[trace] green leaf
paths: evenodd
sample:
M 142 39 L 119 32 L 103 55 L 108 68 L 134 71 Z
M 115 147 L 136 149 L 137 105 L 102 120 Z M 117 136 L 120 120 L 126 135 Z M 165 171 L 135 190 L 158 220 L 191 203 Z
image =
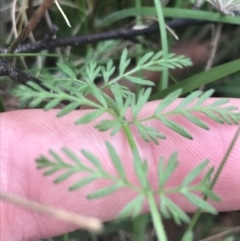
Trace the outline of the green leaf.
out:
M 172 65 L 170 66 L 163 66 L 163 64 L 162 62 L 160 67 L 160 63 L 159 65 L 155 65 L 147 66 L 142 67 L 143 70 L 154 71 L 160 71 L 167 70 L 169 67 L 170 69 L 174 67 Z
M 130 76 L 124 76 L 124 77 L 134 83 L 144 85 L 150 86 L 154 86 L 155 85 L 153 81 L 148 80 L 144 80 L 144 79 L 132 76 L 128 75 Z
M 123 106 L 123 96 L 121 88 L 120 88 L 119 84 L 114 83 L 111 87 L 111 89 L 113 93 L 114 98 L 117 104 L 117 105 L 119 108 L 120 110 Z
M 91 86 L 94 85 L 94 81 L 99 74 L 99 73 L 101 70 L 101 66 L 97 66 L 97 63 L 93 61 L 86 67 L 86 72 L 88 76 L 88 78 L 86 78 L 86 82 Z
M 105 109 L 98 109 L 100 110 L 93 111 L 83 116 L 76 121 L 75 124 L 85 124 L 93 121 L 99 117 L 103 114 L 104 114 L 105 110 Z
M 209 128 L 207 124 L 200 119 L 191 114 L 187 112 L 183 113 L 182 113 L 187 119 L 196 125 L 206 130 L 209 130 Z
M 89 176 L 85 178 L 79 180 L 69 187 L 69 191 L 74 191 L 74 190 L 82 188 L 84 186 L 88 185 L 88 184 L 93 182 L 94 181 L 99 178 L 99 176 L 91 175 L 93 176 Z
M 37 83 L 30 81 L 26 83 L 28 84 L 27 85 L 31 87 L 32 88 L 29 88 L 25 87 L 24 89 L 31 91 L 33 90 L 31 89 L 33 89 L 38 92 L 44 92 L 44 89 L 37 84 Z
M 168 119 L 162 119 L 164 118 L 160 119 L 161 122 L 169 128 L 181 135 L 189 139 L 193 139 L 193 138 L 187 130 L 175 122 L 172 121 Z
M 175 153 L 172 153 L 167 163 L 166 168 L 164 168 L 164 159 L 165 158 L 161 157 L 158 163 L 158 172 L 159 188 L 161 192 L 162 190 L 165 185 L 167 181 L 170 177 L 172 174 L 176 169 L 179 163 L 177 159 L 178 155 L 178 152 L 173 152 Z
M 101 131 L 106 131 L 115 127 L 116 127 L 116 125 L 120 124 L 118 120 L 102 120 L 99 124 L 95 125 L 95 129 L 96 128 Z
M 161 57 L 162 59 L 163 53 L 163 51 L 158 51 L 160 52 L 155 53 L 153 57 L 151 58 L 151 62 L 153 62 L 159 60 Z
M 228 114 L 224 113 L 220 113 L 220 114 L 222 117 L 224 121 L 225 122 L 229 124 L 230 126 L 232 123 L 232 121 Z
M 45 104 L 44 110 L 48 110 L 52 109 L 62 101 L 62 99 L 56 98 L 58 99 L 54 99 L 50 101 L 46 106 Z
M 149 142 L 151 140 L 156 144 L 158 144 L 158 139 L 157 141 L 158 137 L 160 139 L 166 139 L 166 136 L 165 136 L 159 132 L 159 130 L 153 127 L 145 125 L 139 124 L 141 123 L 136 123 L 137 128 L 139 132 L 139 133 L 143 139 L 147 142 Z
M 128 52 L 127 48 L 124 48 L 123 52 L 122 53 L 120 61 L 119 72 L 119 73 L 121 77 L 124 73 L 127 67 L 130 63 L 130 59 L 127 60 Z
M 194 239 L 194 235 L 192 230 L 188 230 L 190 231 L 185 232 L 183 237 L 182 237 L 181 241 L 193 241 Z
M 52 157 L 60 164 L 64 164 L 64 161 L 63 160 L 55 151 L 51 150 L 49 152 Z
M 45 177 L 46 176 L 51 175 L 52 174 L 60 170 L 61 170 L 62 167 L 60 166 L 55 166 L 51 167 L 48 171 L 46 171 L 43 173 Z
M 41 169 L 49 166 L 53 164 L 46 158 L 47 157 L 41 156 L 40 157 L 36 159 L 37 167 L 37 169 Z
M 205 196 L 206 194 L 206 197 L 211 199 L 215 201 L 219 201 L 217 202 L 221 201 L 221 198 L 217 195 L 211 190 L 210 190 L 208 186 L 206 188 L 206 185 L 199 185 L 199 187 L 197 187 L 193 190 L 201 191 Z
M 202 162 L 190 172 L 187 175 L 182 182 L 181 186 L 184 187 L 188 185 L 200 175 L 206 167 L 210 161 L 206 160 Z
M 133 214 L 135 215 L 133 216 L 136 216 L 140 214 L 142 207 L 144 199 L 145 198 L 143 194 L 138 195 L 136 198 L 135 198 L 129 202 L 128 203 L 121 211 L 119 215 L 120 218 L 125 218 Z
M 62 63 L 57 63 L 57 66 L 66 74 L 73 79 L 76 79 L 76 76 L 73 70 L 69 68 L 66 64 Z
M 207 99 L 211 97 L 214 92 L 214 90 L 212 89 L 209 90 L 203 93 L 199 99 L 198 100 L 196 104 L 197 105 L 199 106 L 203 104 Z
M 211 111 L 203 110 L 204 114 L 210 118 L 211 119 L 215 121 L 220 124 L 224 124 L 224 122 L 220 116 L 216 114 Z
M 133 101 L 133 100 L 135 96 L 136 95 L 132 93 L 131 95 L 130 93 L 129 97 L 128 95 L 126 99 L 123 107 L 120 111 L 120 116 L 123 117 L 126 111 L 130 106 Z
M 111 158 L 113 165 L 114 163 L 115 169 L 116 169 L 118 173 L 120 178 L 122 178 L 124 181 L 126 178 L 126 176 L 124 168 L 122 164 L 122 162 L 117 153 L 114 147 L 108 142 L 106 142 L 106 147 L 107 145 L 108 152 Z
M 196 196 L 190 193 L 191 192 L 185 192 L 187 193 L 183 193 L 183 194 L 192 204 L 201 209 L 204 211 L 208 212 L 212 214 L 216 214 L 217 212 L 214 207 L 211 206 L 208 202 L 203 200 L 204 199 L 199 198 Z
M 139 114 L 140 111 L 144 106 L 148 100 L 150 95 L 151 95 L 151 88 L 147 88 L 146 90 L 142 89 L 140 91 L 138 95 L 137 103 L 132 103 L 131 108 L 132 108 L 133 116 L 136 120 L 138 114 Z
M 82 166 L 82 162 L 76 154 L 69 149 L 65 148 L 62 148 L 62 151 L 72 160 L 73 160 L 76 165 L 81 166 Z
M 224 98 L 220 99 L 214 102 L 209 106 L 213 107 L 217 107 L 221 105 L 223 105 L 229 103 L 229 99 L 226 98 L 222 99 Z M 232 110 L 231 107 L 230 109 Z M 236 106 L 235 108 L 237 108 Z
M 120 108 L 114 99 L 112 98 L 108 95 L 104 93 L 103 96 L 104 94 L 104 99 L 106 100 L 108 107 L 108 111 L 110 108 L 112 112 L 113 111 L 116 115 L 117 116 L 119 116 Z M 107 110 L 106 111 L 107 113 Z
M 57 113 L 57 117 L 61 117 L 68 114 L 73 111 L 81 105 L 81 103 L 79 102 L 74 102 L 70 104 L 69 104 L 60 110 L 58 114 Z
M 89 86 L 91 90 L 92 95 L 100 102 L 103 107 L 107 108 L 107 103 L 104 97 L 104 93 L 93 83 L 89 83 Z
M 195 100 L 196 100 L 196 98 L 200 96 L 202 93 L 202 91 L 195 91 L 183 99 L 180 103 L 177 108 L 179 109 L 184 108 Z
M 107 63 L 107 68 L 106 68 L 109 73 L 110 70 L 111 72 L 114 67 L 113 62 L 113 61 L 111 58 Z
M 93 154 L 85 150 L 82 150 L 81 152 L 94 166 L 99 170 L 103 170 L 103 167 L 101 163 L 97 157 Z
M 118 122 L 118 124 L 117 122 L 115 126 L 114 126 L 112 131 L 110 135 L 113 136 L 118 133 L 121 129 L 122 128 L 122 124 Z
M 179 208 L 176 204 L 172 202 L 169 198 L 165 197 L 166 201 L 166 204 L 176 224 L 180 225 L 182 220 L 184 222 L 186 223 L 189 223 L 190 221 L 190 219 L 186 213 Z
M 113 61 L 114 60 L 110 59 L 107 64 L 106 69 L 106 71 L 104 67 L 102 67 L 102 72 L 105 85 L 106 84 L 108 83 L 109 79 L 113 74 L 115 70 L 115 66 L 113 66 Z
M 123 183 L 119 182 L 116 183 L 116 184 L 109 186 L 105 188 L 103 188 L 97 191 L 92 193 L 87 196 L 88 199 L 94 199 L 108 195 L 109 195 L 115 192 L 121 188 L 124 187 Z
M 79 170 L 72 170 L 68 171 L 64 173 L 54 180 L 55 185 L 56 184 L 66 180 L 67 179 L 77 172 Z
M 162 194 L 161 196 L 160 194 L 160 211 L 163 217 L 167 219 L 170 219 L 171 216 L 169 210 L 167 206 L 167 200 L 166 196 Z
M 180 89 L 177 90 L 171 93 L 162 100 L 161 101 L 156 110 L 155 111 L 155 115 L 158 115 L 171 104 L 181 95 L 182 90 Z
M 210 199 L 215 200 L 213 201 L 220 202 L 221 200 L 221 198 L 219 196 L 209 189 L 207 189 L 203 191 L 206 196 Z
M 35 107 L 41 104 L 45 99 L 44 97 L 40 97 L 36 98 L 30 102 L 30 107 Z
M 150 52 L 146 53 L 143 57 L 141 57 L 137 64 L 137 66 L 141 66 L 147 62 L 154 54 L 154 52 Z

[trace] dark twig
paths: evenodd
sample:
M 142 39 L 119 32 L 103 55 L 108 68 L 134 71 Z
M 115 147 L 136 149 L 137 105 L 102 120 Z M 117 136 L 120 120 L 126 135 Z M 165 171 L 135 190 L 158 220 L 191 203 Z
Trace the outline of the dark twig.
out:
M 45 34 L 44 41 L 48 40 L 48 41 L 52 39 L 56 34 L 59 30 L 59 28 L 55 25 L 53 25 L 46 35 Z
M 44 85 L 42 81 L 34 77 L 28 73 L 21 70 L 17 68 L 12 66 L 9 62 L 1 58 L 0 59 L 0 77 L 3 76 L 7 76 L 16 82 L 27 86 L 31 88 L 31 86 L 28 86 L 27 82 L 31 81 L 37 83 L 40 87 L 44 89 L 44 90 L 51 91 L 50 89 L 49 89 L 45 86 Z M 61 103 L 65 105 L 69 104 L 69 102 L 67 101 L 62 101 Z
M 18 47 L 15 51 L 16 53 L 33 52 L 37 52 L 43 50 L 50 49 L 58 47 L 63 47 L 75 45 L 84 45 L 84 44 L 97 42 L 105 40 L 116 39 L 120 39 L 129 38 L 141 35 L 145 35 L 159 31 L 158 23 L 155 23 L 150 26 L 142 30 L 126 29 L 115 31 L 111 31 L 103 33 L 84 36 L 71 37 L 67 38 L 55 39 L 50 39 L 54 34 L 57 29 L 53 29 L 53 31 L 42 40 L 35 43 L 29 44 L 25 44 Z M 38 84 L 45 89 L 47 88 L 42 84 L 42 81 L 34 77 L 28 73 L 20 70 L 14 67 L 5 60 L 0 58 L 0 76 L 8 76 L 13 80 L 19 83 L 26 85 L 28 81 L 32 81 Z M 169 27 L 175 29 L 177 28 L 208 23 L 205 21 L 193 20 L 179 19 L 175 19 L 167 22 L 166 23 Z M 0 52 L 7 53 L 6 49 L 2 48 L 1 47 Z
M 36 52 L 55 48 L 59 47 L 63 47 L 77 45 L 85 45 L 85 44 L 98 42 L 106 40 L 117 39 L 127 39 L 138 36 L 142 35 L 146 35 L 158 32 L 159 28 L 158 23 L 155 23 L 150 26 L 144 29 L 139 30 L 131 29 L 125 29 L 106 32 L 101 33 L 97 34 L 81 36 L 54 39 L 48 40 L 46 43 L 45 39 L 34 43 L 30 43 L 19 46 L 14 53 L 19 53 Z M 170 28 L 175 29 L 189 26 L 205 24 L 210 22 L 201 20 L 181 19 L 175 19 L 168 21 L 165 22 Z M 0 52 L 6 53 L 6 48 L 0 48 Z
M 42 87 L 44 88 L 46 88 L 41 85 L 42 81 L 32 76 L 28 73 L 20 70 L 18 68 L 14 67 L 5 60 L 1 58 L 0 59 L 0 76 L 7 76 L 11 78 L 13 80 L 19 83 L 26 85 L 26 84 L 28 81 L 32 81 L 38 84 Z

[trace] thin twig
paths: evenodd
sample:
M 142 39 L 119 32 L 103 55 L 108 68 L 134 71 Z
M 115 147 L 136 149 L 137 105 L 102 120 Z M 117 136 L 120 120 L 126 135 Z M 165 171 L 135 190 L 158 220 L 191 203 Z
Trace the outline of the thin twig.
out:
M 65 222 L 71 223 L 78 226 L 82 228 L 93 232 L 97 232 L 101 231 L 103 227 L 102 223 L 99 219 L 85 216 L 76 214 L 77 213 L 70 212 L 50 206 L 44 205 L 34 201 L 31 201 L 15 195 L 9 194 L 2 192 L 0 192 L 0 199 L 4 201 L 10 202 L 17 205 L 27 209 L 41 213 L 47 215 Z
M 42 81 L 34 77 L 28 73 L 20 70 L 18 68 L 14 67 L 5 60 L 0 58 L 0 76 L 7 76 L 13 80 L 19 83 L 26 85 L 26 84 L 28 81 L 32 81 L 38 84 L 43 88 L 45 88 L 46 87 L 42 86 Z
M 215 31 L 214 36 L 212 43 L 212 50 L 211 48 L 210 56 L 206 65 L 204 71 L 206 71 L 210 70 L 214 61 L 217 50 L 219 43 L 221 35 L 222 24 L 218 24 Z M 204 89 L 204 86 L 203 86 L 199 89 L 202 90 Z
M 138 36 L 142 35 L 146 35 L 158 32 L 159 28 L 158 23 L 155 23 L 144 29 L 127 29 L 117 30 L 96 34 L 81 36 L 54 39 L 46 41 L 42 40 L 35 43 L 24 44 L 18 47 L 15 51 L 15 53 L 38 52 L 38 51 L 47 50 L 59 47 L 64 47 L 78 45 L 85 45 L 90 43 L 94 43 L 107 40 L 118 39 L 127 39 Z M 174 19 L 166 22 L 167 26 L 173 29 L 177 29 L 183 27 L 191 26 L 196 25 L 208 24 L 209 21 L 198 20 L 180 19 Z M 7 52 L 5 48 L 0 48 L 0 53 L 5 53 Z
M 221 35 L 222 24 L 218 24 L 215 31 L 214 38 L 212 43 L 212 47 L 211 51 L 210 56 L 206 65 L 205 70 L 206 71 L 210 69 L 211 69 L 212 65 L 213 64 L 216 53 L 219 43 L 219 42 Z
M 240 226 L 236 227 L 235 227 L 228 230 L 215 235 L 204 239 L 198 240 L 201 241 L 213 241 L 222 240 L 232 235 L 240 234 Z
M 26 27 L 22 30 L 18 36 L 13 42 L 10 46 L 7 52 L 10 53 L 14 53 L 14 52 L 17 48 L 25 39 L 29 34 L 36 26 L 41 19 L 44 14 L 49 7 L 54 3 L 54 0 L 44 0 L 42 3 L 31 18 Z

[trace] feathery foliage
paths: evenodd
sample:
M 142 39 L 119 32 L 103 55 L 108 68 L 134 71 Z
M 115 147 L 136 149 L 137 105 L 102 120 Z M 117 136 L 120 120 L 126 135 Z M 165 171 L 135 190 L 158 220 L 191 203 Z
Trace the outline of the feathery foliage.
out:
M 130 188 L 136 193 L 136 197 L 124 207 L 118 217 L 130 216 L 135 217 L 140 214 L 145 201 L 149 201 L 150 209 L 153 216 L 159 207 L 163 218 L 173 217 L 176 223 L 189 222 L 189 218 L 167 195 L 176 194 L 184 196 L 187 200 L 201 210 L 215 214 L 216 210 L 205 200 L 201 199 L 200 194 L 215 201 L 220 201 L 218 196 L 212 192 L 209 184 L 211 179 L 213 168 L 205 172 L 208 161 L 202 162 L 186 176 L 179 187 L 168 188 L 164 186 L 179 164 L 177 152 L 173 153 L 168 160 L 160 158 L 156 175 L 158 176 L 158 188 L 154 191 L 148 181 L 149 173 L 148 160 L 142 160 L 136 145 L 135 138 L 130 127 L 135 126 L 143 140 L 157 144 L 162 140 L 167 139 L 166 132 L 158 126 L 164 126 L 184 137 L 190 139 L 194 139 L 194 134 L 190 133 L 187 127 L 180 124 L 176 121 L 176 116 L 184 118 L 190 123 L 205 130 L 209 130 L 208 122 L 200 117 L 205 116 L 209 119 L 220 124 L 239 124 L 240 114 L 237 107 L 227 105 L 228 99 L 221 99 L 209 103 L 208 99 L 215 92 L 211 89 L 204 93 L 200 91 L 193 92 L 181 100 L 176 102 L 181 95 L 181 88 L 167 95 L 148 116 L 141 117 L 141 112 L 150 97 L 154 83 L 135 74 L 142 70 L 148 70 L 155 71 L 161 69 L 189 66 L 191 61 L 182 56 L 169 55 L 166 59 L 162 57 L 162 52 L 155 53 L 150 52 L 141 57 L 134 68 L 128 69 L 131 60 L 128 56 L 128 51 L 124 48 L 120 60 L 118 76 L 113 75 L 116 68 L 111 60 L 104 65 L 99 65 L 95 62 L 91 62 L 86 68 L 85 74 L 80 81 L 76 73 L 68 66 L 62 63 L 58 65 L 63 77 L 59 79 L 53 76 L 43 83 L 46 88 L 41 87 L 35 83 L 29 81 L 28 86 L 19 86 L 12 92 L 24 102 L 28 102 L 31 107 L 35 107 L 45 102 L 44 110 L 49 110 L 63 102 L 69 103 L 58 112 L 57 117 L 65 116 L 83 104 L 95 109 L 75 120 L 76 125 L 85 124 L 95 121 L 95 128 L 101 131 L 109 131 L 112 136 L 121 131 L 125 134 L 133 156 L 129 163 L 134 170 L 138 179 L 138 184 L 128 181 L 127 173 L 121 161 L 120 153 L 110 143 L 106 141 L 106 150 L 117 175 L 110 174 L 104 167 L 101 160 L 95 154 L 85 150 L 81 151 L 81 157 L 67 148 L 63 148 L 62 152 L 69 158 L 68 162 L 53 150 L 50 151 L 51 159 L 44 156 L 37 159 L 37 167 L 44 170 L 44 175 L 50 175 L 62 172 L 55 178 L 54 183 L 62 182 L 74 176 L 80 177 L 70 185 L 69 190 L 74 191 L 100 179 L 108 181 L 108 185 L 88 194 L 88 199 L 102 198 L 115 192 L 122 188 Z M 137 95 L 118 82 L 124 78 L 133 83 L 144 86 Z M 99 87 L 94 83 L 97 77 L 103 77 L 104 85 Z M 154 221 L 160 236 L 164 234 L 163 227 L 157 225 L 157 221 Z M 104 88 L 110 88 L 113 98 L 104 93 Z M 88 94 L 93 94 L 97 101 L 87 99 Z M 159 197 L 160 205 L 154 200 Z M 154 126 L 152 121 L 162 125 Z M 193 182 L 197 179 L 202 179 L 197 183 Z M 97 119 L 102 116 L 101 120 Z

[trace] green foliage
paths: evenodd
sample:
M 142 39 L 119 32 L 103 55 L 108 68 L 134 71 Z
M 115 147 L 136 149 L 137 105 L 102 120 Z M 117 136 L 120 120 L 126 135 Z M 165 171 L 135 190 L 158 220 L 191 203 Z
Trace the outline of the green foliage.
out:
M 50 175 L 62 172 L 54 180 L 55 184 L 71 179 L 72 175 L 80 177 L 68 187 L 70 191 L 77 190 L 100 179 L 108 181 L 108 185 L 103 187 L 88 194 L 87 198 L 91 199 L 102 198 L 115 192 L 124 187 L 131 189 L 136 193 L 136 197 L 125 206 L 119 215 L 120 219 L 130 215 L 134 218 L 140 215 L 143 204 L 146 200 L 151 203 L 150 207 L 151 211 L 155 210 L 154 198 L 159 197 L 160 203 L 158 204 L 162 217 L 167 218 L 172 217 L 177 224 L 190 221 L 188 216 L 167 195 L 176 194 L 184 196 L 187 200 L 198 208 L 215 215 L 216 210 L 205 200 L 200 197 L 199 193 L 216 201 L 220 200 L 218 196 L 211 191 L 210 184 L 212 169 L 204 174 L 208 161 L 203 162 L 189 173 L 184 179 L 179 187 L 167 188 L 165 185 L 179 164 L 176 152 L 171 155 L 167 162 L 160 158 L 157 171 L 159 184 L 157 190 L 152 190 L 148 180 L 149 172 L 148 161 L 141 158 L 135 142 L 135 137 L 131 131 L 131 127 L 135 126 L 143 140 L 159 144 L 159 140 L 167 139 L 166 127 L 188 139 L 194 139 L 188 128 L 175 121 L 174 116 L 180 116 L 196 126 L 205 130 L 209 130 L 208 119 L 221 124 L 225 123 L 230 125 L 239 123 L 240 117 L 237 107 L 227 105 L 228 99 L 220 99 L 209 102 L 208 100 L 214 91 L 210 89 L 204 93 L 200 91 L 193 92 L 177 103 L 177 99 L 182 95 L 182 88 L 174 91 L 167 95 L 148 116 L 142 117 L 141 112 L 151 95 L 153 82 L 132 75 L 144 69 L 153 71 L 166 68 L 172 68 L 191 65 L 190 61 L 184 57 L 170 54 L 167 58 L 163 58 L 162 52 L 154 53 L 150 52 L 141 57 L 134 68 L 128 69 L 131 59 L 128 58 L 128 50 L 124 49 L 120 58 L 119 75 L 112 78 L 115 68 L 113 61 L 108 61 L 105 66 L 92 62 L 87 66 L 84 79 L 78 80 L 76 73 L 68 66 L 62 63 L 57 65 L 63 74 L 63 78 L 67 78 L 67 83 L 53 79 L 45 82 L 43 87 L 31 82 L 26 86 L 19 86 L 12 92 L 24 102 L 28 102 L 33 107 L 47 101 L 43 109 L 48 110 L 63 102 L 68 103 L 58 112 L 57 117 L 65 116 L 83 104 L 95 108 L 78 118 L 75 122 L 77 126 L 95 121 L 95 128 L 101 131 L 109 131 L 112 136 L 121 131 L 125 134 L 134 158 L 129 160 L 129 164 L 133 166 L 139 184 L 128 181 L 127 171 L 122 163 L 121 156 L 117 152 L 113 145 L 107 142 L 106 147 L 110 160 L 116 171 L 116 175 L 110 174 L 103 164 L 104 160 L 100 160 L 95 154 L 85 150 L 81 151 L 82 158 L 67 148 L 61 149 L 68 159 L 66 160 L 53 150 L 50 151 L 51 159 L 43 156 L 37 159 L 37 167 L 44 170 L 44 175 Z M 137 95 L 133 93 L 119 83 L 122 78 L 144 86 Z M 104 80 L 104 86 L 96 87 L 95 81 L 100 75 Z M 158 122 L 166 126 L 165 130 L 152 125 L 151 121 Z M 113 99 L 102 91 L 106 88 L 110 88 L 113 94 Z M 90 93 L 94 95 L 96 102 L 88 99 L 86 95 Z M 156 227 L 160 235 L 162 231 L 156 220 Z M 207 117 L 204 122 L 200 117 L 204 115 Z M 194 183 L 197 178 L 200 182 Z
M 192 65 L 191 61 L 185 57 L 168 54 L 168 44 L 163 16 L 190 18 L 239 24 L 239 19 L 231 16 L 224 16 L 220 14 L 176 8 L 162 8 L 159 1 L 155 1 L 157 7 L 153 8 L 142 7 L 123 10 L 110 15 L 105 20 L 97 22 L 102 26 L 130 16 L 158 16 L 160 24 L 163 51 L 153 52 L 139 51 L 135 66 L 130 68 L 134 54 L 125 47 L 116 62 L 115 56 L 105 56 L 108 51 L 115 52 L 121 41 L 108 41 L 98 44 L 96 48 L 86 48 L 86 53 L 81 63 L 76 66 L 68 64 L 68 58 L 63 62 L 59 62 L 56 76 L 46 74 L 40 76 L 44 84 L 40 86 L 30 81 L 27 86 L 20 85 L 12 91 L 24 103 L 28 103 L 31 108 L 43 104 L 46 111 L 51 109 L 62 103 L 66 105 L 57 113 L 58 118 L 66 115 L 83 105 L 93 108 L 83 115 L 79 112 L 79 116 L 75 121 L 76 126 L 93 122 L 96 129 L 100 131 L 108 131 L 112 137 L 120 132 L 124 134 L 132 155 L 128 161 L 128 165 L 134 172 L 138 181 L 134 182 L 129 181 L 128 170 L 122 161 L 121 155 L 109 141 L 105 143 L 110 163 L 115 169 L 115 174 L 111 174 L 98 154 L 81 149 L 81 153 L 76 153 L 67 148 L 63 148 L 61 154 L 50 149 L 50 158 L 43 156 L 37 159 L 37 167 L 43 171 L 44 175 L 57 175 L 53 183 L 57 184 L 76 177 L 69 186 L 69 191 L 75 191 L 100 180 L 105 180 L 107 184 L 87 195 L 88 199 L 103 198 L 124 188 L 130 189 L 135 193 L 135 197 L 119 212 L 119 218 L 129 217 L 136 218 L 141 214 L 143 204 L 148 203 L 159 240 L 166 241 L 164 228 L 161 224 L 161 218 L 173 218 L 177 224 L 187 223 L 191 221 L 188 215 L 170 198 L 172 194 L 183 197 L 198 209 L 216 215 L 216 211 L 206 200 L 220 201 L 219 197 L 212 191 L 213 184 L 216 179 L 216 175 L 212 182 L 213 169 L 207 160 L 202 162 L 185 176 L 179 186 L 168 188 L 167 183 L 180 164 L 177 151 L 172 153 L 169 158 L 160 157 L 156 167 L 157 189 L 152 189 L 149 180 L 149 163 L 155 160 L 142 160 L 136 141 L 137 135 L 132 131 L 134 127 L 144 141 L 158 144 L 168 138 L 166 130 L 170 129 L 185 138 L 194 139 L 194 133 L 190 133 L 189 124 L 209 131 L 209 121 L 227 125 L 239 124 L 240 114 L 237 107 L 228 105 L 228 99 L 209 100 L 214 91 L 211 89 L 205 92 L 199 91 L 190 92 L 203 85 L 240 70 L 239 59 L 194 76 L 164 90 L 152 95 L 153 82 L 140 75 L 141 71 L 163 71 L 162 90 L 168 86 L 167 70 L 170 69 L 187 67 Z M 142 111 L 150 99 L 160 99 L 158 106 L 146 115 L 142 116 Z M 133 93 L 119 82 L 122 78 L 141 87 L 137 94 Z M 181 240 L 194 240 L 190 222 L 190 227 Z M 176 117 L 185 118 L 184 125 L 178 123 Z M 103 80 L 103 86 L 97 86 L 96 82 L 99 77 Z M 104 92 L 107 88 L 111 90 L 113 97 L 108 96 Z M 89 94 L 94 95 L 96 102 L 87 98 Z M 191 93 L 179 101 L 180 95 Z M 114 75 L 117 69 L 119 75 Z M 158 207 L 160 213 L 156 212 Z

